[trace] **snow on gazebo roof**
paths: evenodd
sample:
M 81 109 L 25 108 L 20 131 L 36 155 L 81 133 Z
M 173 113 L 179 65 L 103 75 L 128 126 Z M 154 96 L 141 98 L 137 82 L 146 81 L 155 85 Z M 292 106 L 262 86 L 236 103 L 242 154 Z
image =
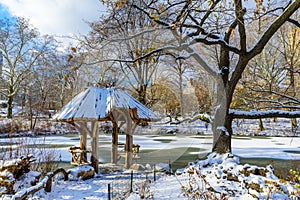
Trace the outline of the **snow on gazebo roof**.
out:
M 77 95 L 66 105 L 56 114 L 52 118 L 61 121 L 65 121 L 72 122 L 78 120 L 86 120 L 88 119 L 93 120 L 97 119 L 100 120 L 104 120 L 109 118 L 109 114 L 116 108 L 128 109 L 136 109 L 137 119 L 145 121 L 157 121 L 160 119 L 157 115 L 126 92 L 122 90 L 114 88 L 107 88 L 89 87 L 84 91 Z

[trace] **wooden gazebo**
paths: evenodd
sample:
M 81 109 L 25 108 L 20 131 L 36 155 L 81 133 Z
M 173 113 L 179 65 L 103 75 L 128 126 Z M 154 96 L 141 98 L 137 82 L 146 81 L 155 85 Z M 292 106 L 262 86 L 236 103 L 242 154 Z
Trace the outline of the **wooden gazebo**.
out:
M 133 133 L 135 126 L 147 122 L 158 121 L 159 117 L 154 113 L 131 96 L 129 94 L 122 90 L 114 88 L 106 88 L 90 87 L 76 96 L 56 114 L 52 118 L 61 121 L 68 122 L 74 125 L 80 133 L 80 148 L 71 150 L 71 151 L 80 152 L 79 160 L 79 164 L 87 162 L 87 152 L 91 152 L 90 162 L 98 174 L 99 154 L 98 146 L 99 140 L 99 128 L 98 121 L 112 121 L 112 139 L 111 162 L 115 164 L 118 162 L 118 129 L 119 131 L 118 122 L 125 122 L 126 124 L 125 162 L 125 167 L 128 168 L 132 165 Z M 91 139 L 91 150 L 87 151 L 87 135 L 89 135 Z

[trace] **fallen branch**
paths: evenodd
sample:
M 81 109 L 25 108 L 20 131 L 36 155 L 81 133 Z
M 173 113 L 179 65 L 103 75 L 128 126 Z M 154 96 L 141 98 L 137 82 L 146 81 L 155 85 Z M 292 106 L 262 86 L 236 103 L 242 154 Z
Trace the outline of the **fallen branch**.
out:
M 18 192 L 10 198 L 13 200 L 23 200 L 27 198 L 28 196 L 33 194 L 44 188 L 46 192 L 51 192 L 52 182 L 53 177 L 58 174 L 61 173 L 64 175 L 64 181 L 67 181 L 68 179 L 68 173 L 63 168 L 59 168 L 53 172 L 47 173 L 47 174 L 41 182 L 40 182 L 36 185 L 29 188 L 26 188 Z
M 33 194 L 42 189 L 46 186 L 46 184 L 48 181 L 49 177 L 47 175 L 43 180 L 36 185 L 29 188 L 26 188 L 18 192 L 11 197 L 11 200 L 25 200 L 27 197 L 28 196 Z

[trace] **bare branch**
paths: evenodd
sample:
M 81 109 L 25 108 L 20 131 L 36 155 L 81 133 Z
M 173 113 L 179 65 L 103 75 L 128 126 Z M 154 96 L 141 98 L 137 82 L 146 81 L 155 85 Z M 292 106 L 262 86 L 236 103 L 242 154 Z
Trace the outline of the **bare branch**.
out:
M 257 43 L 247 54 L 247 58 L 250 59 L 254 57 L 261 52 L 267 43 L 268 43 L 271 38 L 275 33 L 291 16 L 300 6 L 300 2 L 299 0 L 295 0 L 294 2 L 290 4 L 286 10 L 275 20 L 263 35 Z

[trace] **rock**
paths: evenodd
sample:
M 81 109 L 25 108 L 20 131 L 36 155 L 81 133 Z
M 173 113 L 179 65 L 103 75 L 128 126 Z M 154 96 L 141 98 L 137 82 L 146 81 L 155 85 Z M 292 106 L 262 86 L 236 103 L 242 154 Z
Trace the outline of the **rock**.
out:
M 139 164 L 132 164 L 130 168 L 130 169 L 138 171 L 144 171 L 146 169 L 143 165 Z
M 151 165 L 147 163 L 145 166 L 145 169 L 151 171 L 152 169 Z
M 184 168 L 180 168 L 178 169 L 177 169 L 175 173 L 176 175 L 180 175 L 184 173 L 185 171 L 185 169 Z
M 70 180 L 78 180 L 76 179 L 86 180 L 94 177 L 95 173 L 95 172 L 94 168 L 89 165 L 81 165 L 79 166 L 78 166 L 72 169 L 68 170 Z
M 123 166 L 119 166 L 115 164 L 110 163 L 106 163 L 104 164 L 100 164 L 99 169 L 101 174 L 111 173 L 118 172 L 123 172 L 124 170 Z
M 169 171 L 169 164 L 163 163 L 159 163 L 155 165 L 155 171 L 160 172 L 165 172 Z

